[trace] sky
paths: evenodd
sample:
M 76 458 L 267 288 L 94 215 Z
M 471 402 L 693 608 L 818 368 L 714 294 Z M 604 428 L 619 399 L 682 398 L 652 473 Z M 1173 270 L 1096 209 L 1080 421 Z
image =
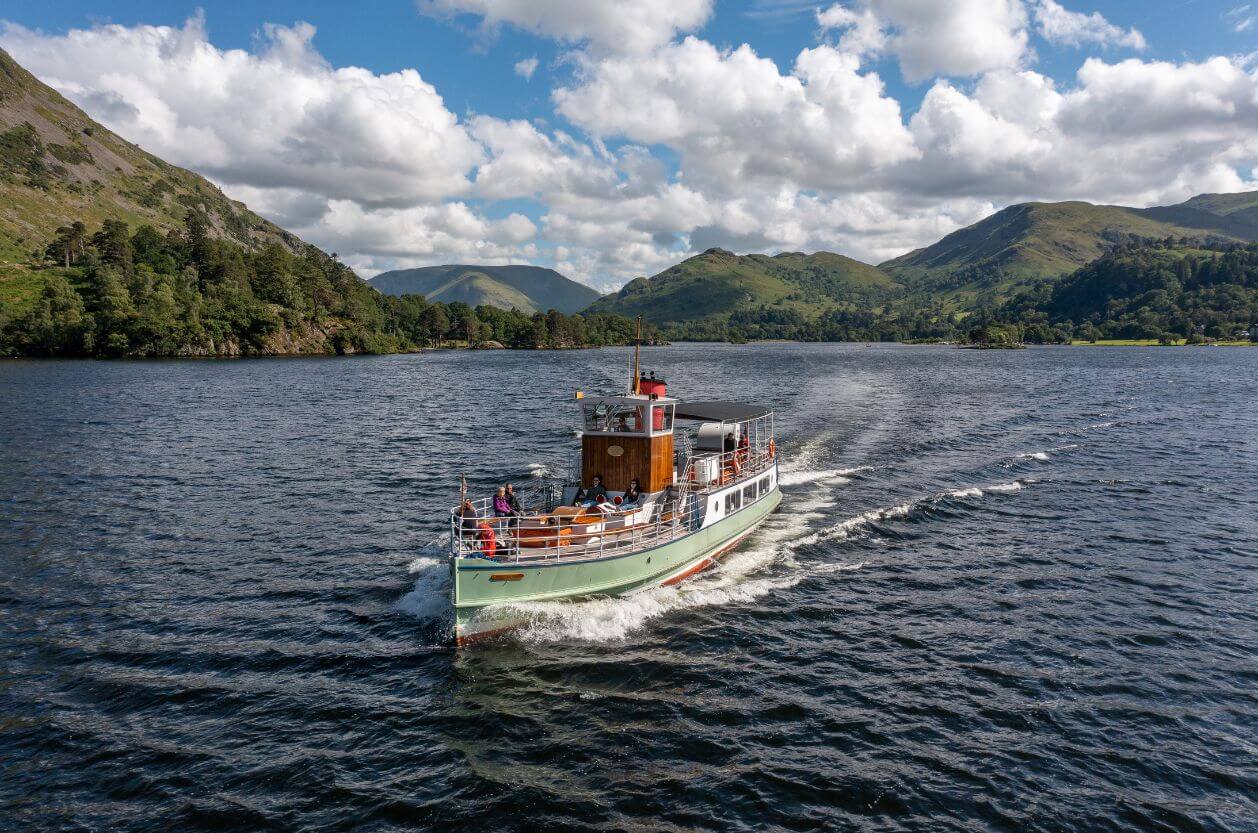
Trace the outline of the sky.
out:
M 0 47 L 111 129 L 157 155 L 209 177 L 231 197 L 345 260 L 366 278 L 386 269 L 446 263 L 534 263 L 607 291 L 716 245 L 737 252 L 834 251 L 874 263 L 913 250 L 1014 202 L 1071 199 L 1142 206 L 1178 202 L 1196 193 L 1258 190 L 1258 2 L 1195 0 L 846 0 L 840 3 L 791 0 L 424 0 L 220 2 L 6 0 L 0 11 Z

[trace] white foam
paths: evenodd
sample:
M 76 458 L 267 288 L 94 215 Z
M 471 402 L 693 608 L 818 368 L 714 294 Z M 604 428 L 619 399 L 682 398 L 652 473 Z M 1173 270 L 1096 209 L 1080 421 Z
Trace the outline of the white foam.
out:
M 441 566 L 442 562 L 437 558 L 426 556 L 420 556 L 408 564 L 406 571 L 413 574 L 425 572 L 436 567 Z
M 535 462 L 526 465 L 526 468 L 529 472 L 531 477 L 538 478 L 545 478 L 550 472 L 550 468 L 548 464 Z
M 1038 451 L 1036 452 L 1031 452 L 1015 455 L 1014 459 L 1033 459 L 1039 461 L 1045 461 L 1049 459 L 1048 452 Z
M 1006 493 L 1020 491 L 1025 487 L 1023 481 L 1012 481 L 1014 482 L 993 485 L 985 487 L 986 491 L 991 492 Z
M 1116 423 L 1112 422 L 1104 422 L 1087 425 L 1084 430 L 1099 430 L 1108 428 L 1113 426 Z
M 832 481 L 837 485 L 849 482 L 850 475 L 866 472 L 873 469 L 868 466 L 860 466 L 851 468 L 839 469 L 784 471 L 779 475 L 779 484 L 784 487 L 796 486 L 825 480 Z
M 395 603 L 395 609 L 421 619 L 429 620 L 442 618 L 449 612 L 450 575 L 445 562 L 436 558 L 422 556 L 412 561 L 408 566 L 408 573 L 417 574 L 414 588 Z
M 983 496 L 983 490 L 977 487 L 970 487 L 953 490 L 948 492 L 945 495 L 952 498 L 968 498 L 973 497 L 975 498 Z
M 798 545 L 812 544 L 826 540 L 841 540 L 849 537 L 853 531 L 872 523 L 906 516 L 921 500 L 901 504 L 891 507 L 875 509 L 847 519 L 799 540 Z

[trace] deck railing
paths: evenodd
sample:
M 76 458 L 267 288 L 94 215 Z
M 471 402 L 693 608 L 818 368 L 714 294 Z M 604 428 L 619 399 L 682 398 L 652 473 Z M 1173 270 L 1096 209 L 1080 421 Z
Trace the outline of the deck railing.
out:
M 723 453 L 692 451 L 680 478 L 648 510 L 645 517 L 633 517 L 643 511 L 592 507 L 558 513 L 559 495 L 551 494 L 540 508 L 514 516 L 495 516 L 492 497 L 471 500 L 472 514 L 465 516 L 456 508 L 450 518 L 451 554 L 458 557 L 487 557 L 490 549 L 486 528 L 493 534 L 492 560 L 509 563 L 534 563 L 544 561 L 590 559 L 656 547 L 696 530 L 701 523 L 708 493 L 741 483 L 752 482 L 769 470 L 773 461 L 773 447 L 765 445 Z M 699 471 L 715 472 L 714 477 L 699 479 Z M 766 493 L 757 488 L 756 501 Z M 739 509 L 747 506 L 739 495 Z

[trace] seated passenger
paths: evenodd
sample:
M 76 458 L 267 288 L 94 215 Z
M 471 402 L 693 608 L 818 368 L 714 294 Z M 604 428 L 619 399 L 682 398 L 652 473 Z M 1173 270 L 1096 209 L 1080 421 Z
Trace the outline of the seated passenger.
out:
M 737 447 L 737 442 L 733 431 L 731 430 L 725 435 L 723 443 L 723 450 L 726 455 L 735 451 Z
M 459 510 L 459 525 L 462 533 L 474 533 L 477 529 L 479 518 L 471 500 L 465 500 Z
M 637 478 L 632 478 L 629 487 L 624 494 L 620 509 L 634 509 L 639 508 L 641 501 L 642 495 L 639 482 Z
M 574 505 L 582 506 L 587 508 L 594 506 L 607 499 L 607 490 L 603 485 L 602 480 L 600 475 L 595 475 L 592 480 L 592 485 L 587 489 L 579 487 L 574 501 Z
M 748 453 L 750 448 L 749 437 L 747 433 L 743 432 L 738 441 L 738 455 L 741 459 L 741 462 L 745 463 L 748 457 Z

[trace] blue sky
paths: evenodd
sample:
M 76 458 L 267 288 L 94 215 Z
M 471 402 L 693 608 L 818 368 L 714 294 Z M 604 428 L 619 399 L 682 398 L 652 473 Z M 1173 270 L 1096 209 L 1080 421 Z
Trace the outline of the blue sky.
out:
M 1097 0 L 957 0 L 945 14 L 923 0 L 855 0 L 844 4 L 758 1 L 638 0 L 572 9 L 546 0 L 379 0 L 375 2 L 180 3 L 145 0 L 69 3 L 8 0 L 0 14 L 0 45 L 107 125 L 165 158 L 208 175 L 230 193 L 317 243 L 340 251 L 365 274 L 400 265 L 474 260 L 552 264 L 602 288 L 654 271 L 709 243 L 739 250 L 834 249 L 872 262 L 924 243 L 1015 200 L 1073 198 L 1147 204 L 1179 199 L 1198 191 L 1248 189 L 1255 181 L 1258 1 L 1162 0 L 1137 4 Z

